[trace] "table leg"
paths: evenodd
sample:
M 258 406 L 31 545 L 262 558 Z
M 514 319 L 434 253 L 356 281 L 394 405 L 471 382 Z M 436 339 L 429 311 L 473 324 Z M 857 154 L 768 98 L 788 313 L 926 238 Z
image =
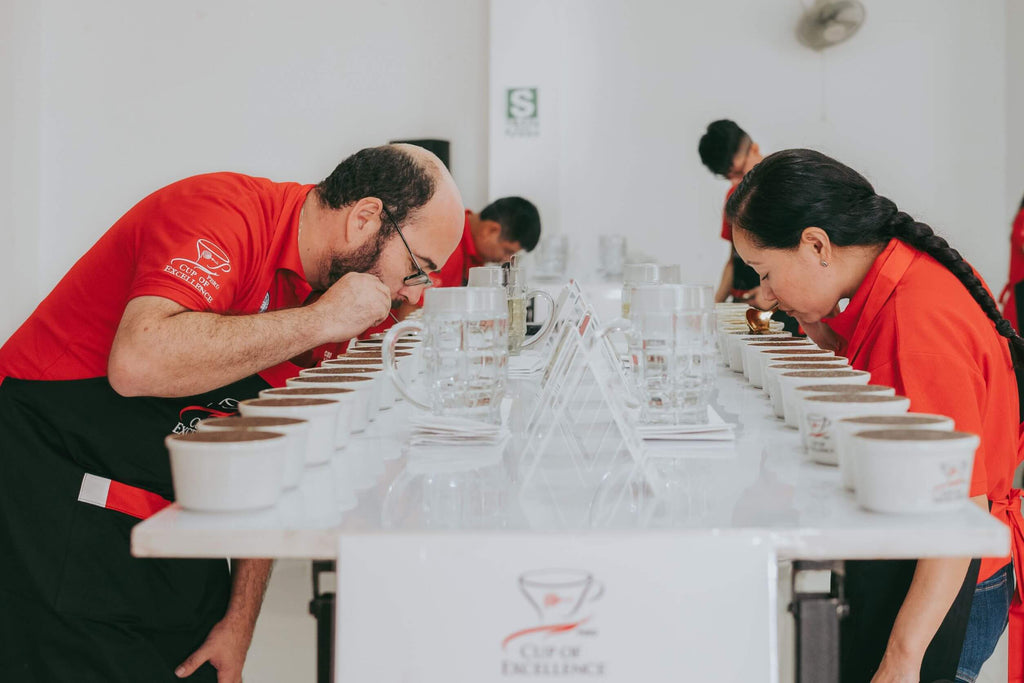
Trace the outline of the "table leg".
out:
M 312 561 L 312 577 L 313 597 L 309 605 L 310 614 L 317 620 L 317 683 L 332 683 L 333 677 L 334 622 L 335 592 L 321 591 L 321 582 L 325 574 L 333 574 L 336 570 L 336 565 L 334 561 Z
M 844 597 L 844 563 L 840 561 L 795 561 L 793 565 L 791 610 L 795 619 L 796 650 L 795 677 L 796 683 L 839 683 L 840 636 L 840 622 L 847 614 L 849 609 Z

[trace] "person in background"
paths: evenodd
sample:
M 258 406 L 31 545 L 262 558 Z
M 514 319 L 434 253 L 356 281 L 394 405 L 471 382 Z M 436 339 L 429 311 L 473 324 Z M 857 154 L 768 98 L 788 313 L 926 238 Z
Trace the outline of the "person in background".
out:
M 1024 198 L 1022 200 L 1013 224 L 1010 241 L 1010 257 L 1008 282 L 1001 293 L 1000 302 L 1003 306 L 1002 314 L 1015 328 L 1020 331 L 1018 311 L 1018 299 L 1015 287 L 1024 283 Z
M 763 158 L 758 146 L 744 130 L 731 120 L 724 119 L 712 122 L 700 140 L 698 148 L 702 162 L 712 173 L 729 181 L 731 186 L 726 194 L 727 201 L 741 180 Z M 751 304 L 763 308 L 769 308 L 773 303 L 762 298 L 756 273 L 740 259 L 732 245 L 732 228 L 724 212 L 720 236 L 730 244 L 730 254 L 725 264 L 715 298 L 715 302 L 725 302 L 731 295 L 736 301 L 749 300 Z
M 743 178 L 725 206 L 738 254 L 758 273 L 763 293 L 795 317 L 813 340 L 848 357 L 853 368 L 870 372 L 872 383 L 888 385 L 910 398 L 912 411 L 952 416 L 958 430 L 980 435 L 969 491 L 972 501 L 1012 528 L 1014 558 L 934 558 L 906 561 L 847 561 L 845 592 L 851 609 L 841 628 L 841 679 L 844 683 L 954 680 L 972 683 L 1006 627 L 1014 587 L 1014 562 L 1020 587 L 1023 543 L 1020 492 L 1010 485 L 1020 459 L 1019 400 L 1015 369 L 1024 366 L 1024 342 L 1000 313 L 983 281 L 966 261 L 928 226 L 901 212 L 891 200 L 879 195 L 862 175 L 817 151 L 795 149 L 769 155 Z M 1021 660 L 1021 633 L 1011 624 L 1011 662 Z M 838 301 L 849 298 L 847 307 L 836 315 Z
M 499 199 L 487 205 L 479 214 L 466 209 L 462 238 L 457 248 L 436 274 L 431 275 L 434 285 L 440 287 L 466 286 L 470 268 L 491 263 L 505 264 L 513 255 L 523 250 L 532 251 L 540 240 L 541 226 L 539 213 L 534 204 L 524 198 L 512 196 Z M 422 305 L 422 301 L 398 302 L 391 316 L 380 324 L 367 330 L 361 337 L 366 338 L 384 333 L 399 320 L 403 319 Z M 315 353 L 319 357 L 330 357 L 330 350 L 324 356 L 319 348 Z
M 144 198 L 117 221 L 77 263 L 0 350 L 0 681 L 15 683 L 70 681 L 124 683 L 189 680 L 236 683 L 240 677 L 271 568 L 265 559 L 220 560 L 135 559 L 129 552 L 132 526 L 168 505 L 173 497 L 169 458 L 162 439 L 169 433 L 191 431 L 202 416 L 232 414 L 238 402 L 299 373 L 287 360 L 317 345 L 342 343 L 385 318 L 394 300 L 418 300 L 433 270 L 446 261 L 458 243 L 464 218 L 462 200 L 449 173 L 435 156 L 417 147 L 396 145 L 362 150 L 343 161 L 320 185 L 283 183 L 231 173 L 204 174 L 176 182 Z M 106 481 L 102 495 L 82 496 L 88 482 Z
M 489 204 L 478 214 L 466 209 L 462 240 L 456 250 L 440 270 L 435 280 L 435 284 L 442 287 L 463 286 L 467 283 L 469 268 L 490 263 L 504 264 L 515 254 L 523 250 L 530 252 L 536 247 L 541 235 L 541 224 L 538 209 L 529 201 L 520 197 L 504 197 Z

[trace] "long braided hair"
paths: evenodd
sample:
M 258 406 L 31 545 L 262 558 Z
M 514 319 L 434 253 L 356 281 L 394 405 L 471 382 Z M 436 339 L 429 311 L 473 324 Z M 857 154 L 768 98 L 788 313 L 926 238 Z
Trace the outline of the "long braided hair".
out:
M 731 223 L 747 231 L 758 245 L 765 248 L 790 249 L 797 247 L 804 228 L 815 225 L 824 230 L 835 245 L 842 246 L 883 244 L 894 237 L 933 257 L 956 276 L 994 324 L 997 332 L 1008 339 L 1015 369 L 1024 371 L 1024 342 L 1010 322 L 1003 318 L 995 301 L 968 262 L 929 226 L 900 211 L 892 201 L 875 193 L 871 184 L 858 172 L 823 154 L 809 149 L 793 149 L 775 153 L 767 157 L 747 174 L 727 202 L 726 213 Z

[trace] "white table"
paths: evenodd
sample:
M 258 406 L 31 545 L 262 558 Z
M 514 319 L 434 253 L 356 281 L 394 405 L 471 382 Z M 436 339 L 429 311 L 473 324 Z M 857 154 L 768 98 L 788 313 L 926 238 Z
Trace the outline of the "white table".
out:
M 852 495 L 841 487 L 837 468 L 814 464 L 801 450 L 798 433 L 774 417 L 766 397 L 737 374 L 721 368 L 714 408 L 728 421 L 738 424 L 735 442 L 648 444 L 645 464 L 622 463 L 591 484 L 581 485 L 579 474 L 558 457 L 540 463 L 541 477 L 523 478 L 522 452 L 514 438 L 504 449 L 483 447 L 409 448 L 411 406 L 403 402 L 384 412 L 339 457 L 378 455 L 376 485 L 360 493 L 356 507 L 343 511 L 333 498 L 331 465 L 309 472 L 301 493 L 292 493 L 276 507 L 248 514 L 192 514 L 175 504 L 135 527 L 131 538 L 134 556 L 191 558 L 228 557 L 304 558 L 331 562 L 338 557 L 339 539 L 401 534 L 415 546 L 419 532 L 441 532 L 441 540 L 466 533 L 504 548 L 529 537 L 550 539 L 553 531 L 575 538 L 612 533 L 635 541 L 656 536 L 696 547 L 722 537 L 756 537 L 783 560 L 906 559 L 935 556 L 1002 556 L 1009 553 L 1009 530 L 967 500 L 959 511 L 938 515 L 881 515 L 859 509 Z M 799 666 L 807 678 L 825 681 L 822 671 L 834 671 L 839 620 L 826 594 L 796 636 L 804 649 Z M 312 608 L 318 619 L 319 681 L 330 680 L 334 597 L 315 588 Z M 530 395 L 533 382 L 517 381 L 521 395 Z M 640 473 L 653 473 L 636 486 Z
M 364 434 L 354 437 L 350 449 L 384 454 L 387 461 L 376 486 L 361 493 L 355 509 L 323 513 L 327 500 L 312 501 L 316 516 L 306 515 L 295 502 L 254 513 L 224 514 L 192 513 L 173 505 L 133 528 L 132 553 L 140 557 L 251 557 L 335 559 L 339 533 L 385 533 L 391 530 L 490 530 L 578 531 L 624 529 L 639 533 L 648 528 L 685 535 L 745 533 L 754 529 L 773 545 L 780 559 L 895 559 L 946 555 L 999 556 L 1009 553 L 1009 536 L 1007 528 L 968 502 L 960 511 L 939 515 L 883 515 L 863 511 L 840 485 L 838 469 L 812 463 L 800 448 L 798 434 L 774 417 L 761 391 L 748 386 L 740 375 L 721 369 L 716 407 L 726 420 L 739 423 L 736 442 L 720 445 L 676 443 L 648 450 L 668 475 L 685 483 L 685 487 L 665 488 L 669 501 L 653 514 L 625 514 L 616 509 L 595 509 L 595 500 L 615 500 L 611 492 L 566 487 L 554 501 L 520 489 L 509 474 L 499 487 L 504 509 L 480 519 L 466 516 L 432 519 L 429 514 L 391 515 L 385 526 L 381 511 L 402 506 L 389 487 L 411 463 L 421 469 L 434 455 L 422 449 L 407 449 L 409 406 L 403 402 L 382 413 Z M 502 463 L 494 464 L 495 453 L 485 455 L 500 472 L 516 457 L 507 447 Z M 459 496 L 457 476 L 450 495 Z M 685 496 L 686 500 L 670 500 L 673 495 Z M 628 472 L 618 479 L 625 484 Z

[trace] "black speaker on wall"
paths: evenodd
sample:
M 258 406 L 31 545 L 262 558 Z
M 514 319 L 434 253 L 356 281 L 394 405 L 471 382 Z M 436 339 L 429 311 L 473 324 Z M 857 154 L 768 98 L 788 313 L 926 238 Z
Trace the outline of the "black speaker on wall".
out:
M 389 141 L 392 145 L 401 143 L 419 146 L 428 150 L 435 154 L 444 164 L 447 169 L 451 172 L 450 157 L 450 143 L 448 140 L 434 139 L 398 139 Z

